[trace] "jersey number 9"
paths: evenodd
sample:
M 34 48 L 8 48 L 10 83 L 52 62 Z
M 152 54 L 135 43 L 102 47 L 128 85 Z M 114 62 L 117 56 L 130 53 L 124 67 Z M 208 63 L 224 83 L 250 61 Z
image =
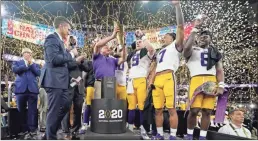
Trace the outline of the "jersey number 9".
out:
M 139 63 L 140 55 L 139 54 L 135 54 L 132 58 L 132 66 L 137 66 Z

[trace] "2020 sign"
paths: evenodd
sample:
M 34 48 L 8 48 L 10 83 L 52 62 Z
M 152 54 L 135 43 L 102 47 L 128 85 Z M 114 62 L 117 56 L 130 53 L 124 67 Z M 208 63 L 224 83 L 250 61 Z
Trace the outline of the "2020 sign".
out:
M 109 118 L 114 119 L 119 119 L 123 117 L 123 112 L 120 108 L 119 110 L 113 109 L 115 110 L 99 110 L 99 117 L 98 115 L 99 119 L 111 119 Z

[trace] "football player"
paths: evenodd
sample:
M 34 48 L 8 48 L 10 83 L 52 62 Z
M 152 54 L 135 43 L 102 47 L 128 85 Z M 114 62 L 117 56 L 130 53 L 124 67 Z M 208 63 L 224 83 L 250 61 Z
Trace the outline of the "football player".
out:
M 183 50 L 184 30 L 184 21 L 180 3 L 179 1 L 172 1 L 172 4 L 175 6 L 176 10 L 177 29 L 176 33 L 169 33 L 165 34 L 164 39 L 164 44 L 161 49 L 156 55 L 156 71 L 155 78 L 153 83 L 155 88 L 152 90 L 153 102 L 155 109 L 155 117 L 157 129 L 157 134 L 151 139 L 156 140 L 164 140 L 163 127 L 163 109 L 165 105 L 168 110 L 170 117 L 169 116 L 170 126 L 170 135 L 169 140 L 176 140 L 176 135 L 178 122 L 178 118 L 176 110 L 176 104 L 175 100 L 176 94 L 176 80 L 175 73 L 179 67 L 180 59 L 180 55 Z
M 191 140 L 193 137 L 193 131 L 196 124 L 196 118 L 200 110 L 202 113 L 201 123 L 200 140 L 205 140 L 206 138 L 208 128 L 210 124 L 210 118 L 211 112 L 214 108 L 216 100 L 216 95 L 223 94 L 225 85 L 224 82 L 224 73 L 222 65 L 221 56 L 220 52 L 216 48 L 212 46 L 211 41 L 212 36 L 210 32 L 206 30 L 200 32 L 199 36 L 196 35 L 201 30 L 197 29 L 203 24 L 203 18 L 195 20 L 195 26 L 192 31 L 190 35 L 184 46 L 183 54 L 187 61 L 187 65 L 190 71 L 191 78 L 189 92 L 189 97 L 190 101 L 196 88 L 200 86 L 204 83 L 208 81 L 217 82 L 218 86 L 214 91 L 214 96 L 210 96 L 202 94 L 197 95 L 194 101 L 191 105 L 190 110 L 188 117 L 187 124 L 187 135 L 184 139 Z M 195 47 L 194 45 L 197 36 L 197 44 Z
M 135 113 L 136 105 L 138 105 L 138 109 L 140 110 L 140 123 L 141 133 L 142 137 L 147 138 L 147 135 L 145 130 L 143 127 L 143 114 L 142 112 L 144 107 L 144 103 L 147 95 L 147 93 L 146 86 L 147 88 L 146 79 L 151 60 L 155 52 L 154 48 L 153 47 L 144 35 L 144 34 L 141 30 L 137 30 L 135 34 L 137 38 L 136 43 L 136 48 L 133 54 L 130 54 L 128 59 L 126 60 L 129 60 L 130 67 L 129 74 L 129 78 L 127 87 L 127 91 L 128 95 L 127 96 L 129 113 L 128 114 L 128 119 L 129 129 L 132 130 L 134 125 Z
M 127 75 L 126 77 L 128 70 L 128 65 L 126 61 L 125 62 L 119 65 L 115 71 L 115 75 L 117 84 L 116 89 L 117 98 L 119 99 L 126 100 L 127 95 L 126 86 L 126 79 Z M 116 53 L 114 56 L 115 58 L 119 58 L 121 55 L 121 47 L 119 44 L 119 46 L 116 50 L 115 49 Z

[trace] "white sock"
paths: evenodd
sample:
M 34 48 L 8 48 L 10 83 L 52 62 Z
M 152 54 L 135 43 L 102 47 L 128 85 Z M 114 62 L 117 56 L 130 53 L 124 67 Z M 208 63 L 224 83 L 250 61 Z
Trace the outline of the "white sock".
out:
M 133 131 L 134 124 L 133 126 L 133 124 L 129 124 L 128 129 L 129 127 L 129 130 Z
M 170 129 L 170 135 L 176 137 L 177 129 L 171 128 Z
M 192 135 L 193 135 L 194 129 L 188 129 L 187 127 L 187 134 Z
M 157 133 L 161 135 L 162 137 L 164 135 L 163 131 L 163 127 L 157 127 Z
M 201 130 L 200 132 L 200 136 L 205 137 L 206 137 L 207 133 L 207 131 Z

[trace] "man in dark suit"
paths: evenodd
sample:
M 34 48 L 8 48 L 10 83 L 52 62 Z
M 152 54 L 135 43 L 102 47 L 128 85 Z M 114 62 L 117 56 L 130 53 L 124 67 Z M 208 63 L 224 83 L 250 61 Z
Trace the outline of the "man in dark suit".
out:
M 46 135 L 48 140 L 52 140 L 57 139 L 57 132 L 63 118 L 69 109 L 70 108 L 68 88 L 69 82 L 68 62 L 74 61 L 74 57 L 78 54 L 76 48 L 69 51 L 65 48 L 66 43 L 65 45 L 64 41 L 67 41 L 68 36 L 71 30 L 71 24 L 65 17 L 59 16 L 54 19 L 54 25 L 56 32 L 47 36 L 45 40 L 44 47 L 44 56 L 45 64 L 42 71 L 40 78 L 40 83 L 47 93 L 48 103 L 48 107 L 46 127 Z M 80 56 L 80 57 L 76 58 L 76 61 L 79 62 L 84 58 Z
M 16 96 L 18 109 L 21 114 L 21 119 L 22 121 L 26 121 L 25 116 L 26 118 L 25 111 L 28 105 L 28 109 L 27 124 L 23 122 L 22 128 L 22 132 L 26 133 L 28 130 L 30 133 L 26 135 L 33 136 L 36 134 L 36 133 L 38 117 L 37 112 L 37 103 L 39 90 L 37 82 L 37 77 L 40 76 L 40 70 L 39 65 L 34 63 L 32 60 L 32 51 L 27 48 L 22 49 L 23 59 L 19 61 L 13 62 L 12 69 L 12 70 L 16 75 L 16 79 L 14 83 L 15 84 L 15 88 L 14 92 Z

